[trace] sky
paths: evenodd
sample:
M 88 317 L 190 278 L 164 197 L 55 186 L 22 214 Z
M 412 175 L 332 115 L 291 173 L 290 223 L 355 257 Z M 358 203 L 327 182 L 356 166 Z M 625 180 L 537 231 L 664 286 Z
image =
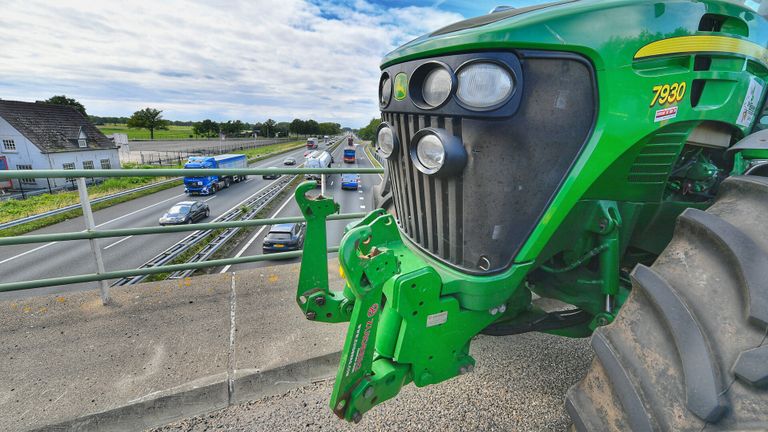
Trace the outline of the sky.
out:
M 345 126 L 362 127 L 379 114 L 376 102 L 380 59 L 389 51 L 418 36 L 464 18 L 481 15 L 500 4 L 518 7 L 542 1 L 522 0 L 496 2 L 461 0 L 350 0 L 134 1 L 4 0 L 0 20 L 0 99 L 34 101 L 64 94 L 81 102 L 92 116 L 126 116 L 144 107 L 161 109 L 166 120 L 240 120 L 251 123 L 268 119 L 287 121 L 298 118 L 337 122 Z

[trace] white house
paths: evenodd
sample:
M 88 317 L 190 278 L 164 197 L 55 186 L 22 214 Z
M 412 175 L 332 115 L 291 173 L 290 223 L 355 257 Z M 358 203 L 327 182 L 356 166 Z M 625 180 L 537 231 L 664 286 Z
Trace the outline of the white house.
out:
M 0 100 L 0 155 L 7 157 L 8 169 L 24 170 L 35 169 L 120 169 L 117 146 L 94 126 L 87 118 L 70 106 Z M 29 178 L 20 180 L 22 188 L 46 188 L 50 185 L 45 178 L 35 179 Z M 49 180 L 51 187 L 62 186 L 68 180 L 61 178 Z M 19 188 L 19 180 L 14 180 L 13 185 L 15 189 Z

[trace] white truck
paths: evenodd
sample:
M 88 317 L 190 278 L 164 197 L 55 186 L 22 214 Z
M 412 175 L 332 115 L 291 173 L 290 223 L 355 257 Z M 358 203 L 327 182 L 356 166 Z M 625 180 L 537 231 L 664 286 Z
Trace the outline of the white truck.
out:
M 318 150 L 308 154 L 303 168 L 329 168 L 334 161 L 332 156 L 326 151 L 322 150 Z M 322 180 L 322 174 L 305 174 L 305 180 L 316 180 L 319 186 Z

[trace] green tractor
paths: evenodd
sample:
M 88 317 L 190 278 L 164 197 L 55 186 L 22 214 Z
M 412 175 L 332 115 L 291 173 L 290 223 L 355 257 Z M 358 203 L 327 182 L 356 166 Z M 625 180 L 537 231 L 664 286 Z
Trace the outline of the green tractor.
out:
M 386 176 L 376 194 L 378 210 L 348 226 L 337 253 L 345 283 L 344 291 L 329 291 L 325 220 L 340 208 L 331 199 L 305 196 L 313 184 L 299 186 L 295 196 L 309 224 L 296 299 L 307 319 L 332 323 L 350 321 L 330 406 L 339 417 L 353 422 L 411 382 L 421 388 L 474 370 L 469 344 L 475 335 L 508 335 L 534 331 L 570 337 L 590 337 L 596 356 L 586 376 L 567 393 L 565 404 L 576 430 L 635 430 L 768 429 L 768 178 L 768 117 L 764 105 L 768 75 L 768 6 L 755 1 L 683 0 L 559 1 L 520 9 L 505 8 L 446 27 L 404 45 L 383 58 L 378 92 L 382 119 L 377 138 L 378 153 L 385 158 Z

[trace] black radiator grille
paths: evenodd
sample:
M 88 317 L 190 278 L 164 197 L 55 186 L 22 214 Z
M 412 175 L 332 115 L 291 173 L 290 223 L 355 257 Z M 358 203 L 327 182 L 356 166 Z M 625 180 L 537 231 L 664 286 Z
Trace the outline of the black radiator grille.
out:
M 384 112 L 382 118 L 396 130 L 401 145 L 398 154 L 388 161 L 392 184 L 395 209 L 401 229 L 412 240 L 428 251 L 455 265 L 464 265 L 463 192 L 463 184 L 461 175 L 455 178 L 438 178 L 434 176 L 428 176 L 418 171 L 410 160 L 409 154 L 412 136 L 419 130 L 428 127 L 442 128 L 456 136 L 461 137 L 461 119 L 453 117 L 429 116 Z

